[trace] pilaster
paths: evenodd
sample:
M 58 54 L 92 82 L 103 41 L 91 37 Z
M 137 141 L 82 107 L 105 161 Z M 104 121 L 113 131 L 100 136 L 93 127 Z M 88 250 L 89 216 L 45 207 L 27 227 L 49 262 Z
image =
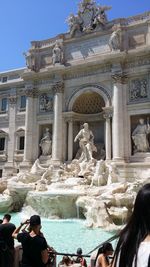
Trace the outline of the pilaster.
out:
M 24 157 L 23 161 L 20 165 L 20 170 L 26 170 L 30 168 L 32 166 L 33 162 L 35 159 L 34 152 L 33 154 L 35 143 L 35 131 L 37 130 L 36 123 L 36 99 L 38 95 L 38 92 L 34 89 L 33 85 L 29 85 L 31 86 L 27 86 L 26 91 L 27 100 L 26 103 L 26 109 L 25 128 L 25 138 Z
M 110 109 L 110 107 L 108 108 L 103 108 L 104 112 L 104 115 L 103 116 L 105 120 L 105 145 L 106 155 L 106 159 L 107 161 L 111 160 L 112 154 L 112 135 L 111 137 L 112 133 L 111 126 L 112 110 L 112 106 Z
M 73 122 L 71 119 L 68 123 L 68 161 L 71 161 L 73 157 Z
M 17 101 L 16 90 L 14 89 L 12 89 L 12 93 L 10 93 L 8 100 L 9 98 L 9 133 L 8 144 L 7 155 L 8 153 L 7 163 L 5 164 L 4 171 L 4 176 L 11 176 L 17 173 L 14 163 L 14 155 L 15 147 L 16 139 L 15 141 L 16 123 L 16 112 L 17 108 L 16 107 Z

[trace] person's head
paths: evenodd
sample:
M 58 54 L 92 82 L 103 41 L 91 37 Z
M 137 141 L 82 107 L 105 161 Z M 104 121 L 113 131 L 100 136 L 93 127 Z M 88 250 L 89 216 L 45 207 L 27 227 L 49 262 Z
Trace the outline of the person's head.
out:
M 128 223 L 127 224 L 120 234 L 120 239 L 119 239 L 115 253 L 115 256 L 116 260 L 119 256 L 120 250 L 121 248 L 121 251 L 119 267 L 132 267 L 132 263 L 134 258 L 137 259 L 137 255 L 139 246 L 142 241 L 146 238 L 146 236 L 150 234 L 150 183 L 148 183 L 143 186 L 139 191 L 136 197 L 134 206 L 133 211 Z M 128 257 L 124 256 L 128 254 Z
M 63 264 L 68 265 L 71 263 L 71 259 L 67 256 L 63 256 L 62 261 Z
M 30 225 L 29 225 L 31 230 L 35 231 L 40 232 L 41 226 L 41 219 L 39 215 L 34 215 L 30 217 Z
M 5 214 L 3 218 L 3 221 L 8 222 L 11 220 L 11 215 L 9 214 Z
M 114 250 L 113 249 L 112 244 L 108 242 L 105 242 L 98 250 L 95 260 L 94 265 L 96 265 L 96 263 L 97 259 L 100 254 L 104 254 L 105 257 L 112 255 Z
M 76 255 L 80 255 L 78 256 L 82 255 L 82 248 L 78 248 L 76 253 L 78 254 Z
M 102 247 L 100 247 L 98 251 L 98 255 L 101 254 L 105 254 L 106 256 L 114 254 L 113 253 L 113 248 L 111 243 L 107 242 L 103 244 Z
M 132 215 L 132 220 L 134 220 L 135 227 L 136 227 L 140 228 L 138 230 L 145 234 L 145 235 L 149 233 L 150 235 L 150 183 L 145 185 L 144 185 L 139 191 L 136 198 Z

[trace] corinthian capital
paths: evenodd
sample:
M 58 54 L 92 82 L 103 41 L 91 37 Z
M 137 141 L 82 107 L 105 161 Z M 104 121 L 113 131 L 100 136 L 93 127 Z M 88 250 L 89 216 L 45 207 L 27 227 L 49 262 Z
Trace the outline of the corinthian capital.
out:
M 35 89 L 34 88 L 30 89 L 29 88 L 25 90 L 25 93 L 27 97 L 30 97 L 34 98 L 38 96 L 38 91 Z
M 125 84 L 127 83 L 128 79 L 127 75 L 123 73 L 114 73 L 112 76 L 112 78 L 114 82 L 114 83 L 118 83 Z
M 11 105 L 15 105 L 17 103 L 17 99 L 16 95 L 10 95 L 8 99 L 9 99 L 10 106 Z
M 52 89 L 54 94 L 57 93 L 63 93 L 64 89 L 64 83 L 62 82 L 57 82 L 53 85 Z

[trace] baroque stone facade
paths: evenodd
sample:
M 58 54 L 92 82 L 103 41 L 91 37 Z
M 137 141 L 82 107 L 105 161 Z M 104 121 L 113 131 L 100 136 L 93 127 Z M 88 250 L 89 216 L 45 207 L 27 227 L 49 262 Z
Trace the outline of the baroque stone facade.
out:
M 23 169 L 28 169 L 42 153 L 39 143 L 46 128 L 52 137 L 52 150 L 51 159 L 55 162 L 61 162 L 70 161 L 75 158 L 79 148 L 79 144 L 72 142 L 83 124 L 87 121 L 94 134 L 96 147 L 103 145 L 107 159 L 118 162 L 130 162 L 143 161 L 150 162 L 150 136 L 149 132 L 150 112 L 150 76 L 149 72 L 150 66 L 150 12 L 124 19 L 116 19 L 108 22 L 106 12 L 109 12 L 110 7 L 97 6 L 93 0 L 88 1 L 82 0 L 77 15 L 71 14 L 68 19 L 69 32 L 47 40 L 31 42 L 31 47 L 25 55 L 26 61 L 26 68 L 0 73 L 0 176 L 13 175 Z M 141 118 L 146 128 L 142 133 L 147 147 L 138 151 L 138 138 L 133 136 Z

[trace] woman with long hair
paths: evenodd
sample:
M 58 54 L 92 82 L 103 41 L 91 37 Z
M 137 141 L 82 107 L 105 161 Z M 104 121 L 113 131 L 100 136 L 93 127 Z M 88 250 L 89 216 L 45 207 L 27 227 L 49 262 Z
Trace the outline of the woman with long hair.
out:
M 113 248 L 111 244 L 112 243 L 107 242 L 105 243 L 104 243 L 102 247 L 99 248 L 95 259 L 94 266 L 97 267 L 109 267 L 110 265 L 109 261 L 109 257 L 107 257 L 113 254 Z
M 150 183 L 143 186 L 139 191 L 136 198 L 134 206 L 133 212 L 127 224 L 121 232 L 114 256 L 114 259 L 112 265 L 114 267 L 150 267 Z

